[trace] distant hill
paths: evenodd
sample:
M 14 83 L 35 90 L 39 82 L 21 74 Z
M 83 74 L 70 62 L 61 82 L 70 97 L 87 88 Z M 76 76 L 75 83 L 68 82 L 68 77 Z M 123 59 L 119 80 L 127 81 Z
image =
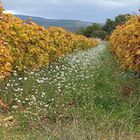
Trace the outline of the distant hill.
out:
M 28 16 L 24 15 L 15 15 L 18 17 L 22 19 L 23 20 L 25 20 L 29 18 L 32 18 L 32 21 L 35 22 L 40 25 L 46 27 L 54 26 L 58 27 L 62 27 L 70 31 L 76 31 L 80 29 L 81 27 L 85 27 L 92 24 L 93 23 L 87 22 L 86 22 L 78 20 L 67 20 L 63 19 L 65 20 L 61 19 L 60 20 L 58 19 L 59 20 L 55 19 L 47 19 L 39 17 Z

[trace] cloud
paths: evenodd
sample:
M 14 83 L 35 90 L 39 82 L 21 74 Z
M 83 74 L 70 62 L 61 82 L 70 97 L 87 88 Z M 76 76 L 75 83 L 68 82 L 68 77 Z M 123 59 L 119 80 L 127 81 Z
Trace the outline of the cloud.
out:
M 48 3 L 59 4 L 65 5 L 69 4 L 72 5 L 70 4 L 75 4 L 84 5 L 82 4 L 86 5 L 90 5 L 104 7 L 113 7 L 117 8 L 118 7 L 122 7 L 131 6 L 132 4 L 136 4 L 140 3 L 140 0 L 52 0 Z
M 12 1 L 10 0 L 6 0 L 4 1 L 5 5 L 9 4 L 10 5 L 37 5 L 39 6 L 43 4 L 46 4 L 47 7 L 47 3 L 49 5 L 53 4 L 62 5 L 89 5 L 104 7 L 120 7 L 131 6 L 131 5 L 140 3 L 140 0 L 44 0 L 40 1 L 36 0 L 16 0 Z
M 14 15 L 19 14 L 23 14 L 25 13 L 20 13 L 14 10 L 6 10 L 2 12 L 5 14 L 16 14 Z
M 13 0 L 15 1 L 9 0 L 4 0 L 4 5 L 6 10 L 12 10 L 13 12 L 22 13 L 29 15 L 39 16 L 47 18 L 68 19 L 77 19 L 91 21 L 100 22 L 104 22 L 106 18 L 112 18 L 119 14 L 127 13 L 131 13 L 137 9 L 139 9 L 140 7 L 140 0 L 40 0 L 42 1 L 36 0 Z
M 3 11 L 4 14 L 13 14 L 15 13 L 11 10 L 6 10 L 8 11 Z

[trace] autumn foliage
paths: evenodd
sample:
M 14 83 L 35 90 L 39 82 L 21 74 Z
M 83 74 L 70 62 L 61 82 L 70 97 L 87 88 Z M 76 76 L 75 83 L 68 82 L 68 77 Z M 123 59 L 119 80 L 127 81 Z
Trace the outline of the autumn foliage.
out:
M 0 39 L 0 79 L 6 78 L 5 77 L 6 75 L 7 77 L 10 73 L 13 67 L 12 65 L 13 63 L 13 59 L 12 55 L 11 48 L 8 44 L 3 41 L 1 37 Z
M 39 68 L 43 66 L 48 66 L 49 63 L 56 60 L 61 57 L 78 49 L 86 49 L 97 46 L 97 41 L 94 39 L 88 39 L 83 36 L 73 34 L 61 28 L 51 27 L 47 29 L 32 22 L 30 19 L 25 22 L 18 18 L 10 14 L 3 14 L 2 12 L 3 10 L 1 6 L 0 17 L 0 79 L 2 79 L 6 77 L 14 70 L 19 71 L 17 72 L 22 72 L 28 69 L 35 69 Z
M 117 27 L 114 31 L 110 38 L 110 48 L 112 52 L 116 55 L 121 65 L 121 66 L 124 70 L 128 70 L 134 72 L 140 72 L 140 16 L 132 16 L 132 18 L 125 24 Z

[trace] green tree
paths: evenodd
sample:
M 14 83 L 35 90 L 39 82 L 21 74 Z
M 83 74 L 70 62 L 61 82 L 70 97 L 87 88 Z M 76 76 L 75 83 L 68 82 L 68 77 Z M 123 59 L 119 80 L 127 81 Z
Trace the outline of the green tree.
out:
M 105 24 L 106 25 L 101 26 L 100 24 L 94 23 L 92 25 L 85 27 L 87 28 L 82 28 L 76 33 L 81 34 L 87 37 L 95 37 L 99 38 L 104 39 L 107 37 L 105 36 L 110 36 L 116 27 L 116 26 L 121 25 L 126 23 L 126 21 L 130 18 L 126 18 L 130 16 L 129 14 L 124 14 L 126 15 L 118 15 L 117 18 L 116 16 L 114 20 L 108 19 L 107 20 Z
M 116 24 L 114 20 L 108 19 L 107 18 L 106 24 L 103 26 L 102 30 L 106 31 L 108 34 L 109 35 L 112 33 L 116 26 Z
M 101 28 L 99 24 L 95 23 L 93 23 L 93 24 L 89 26 L 86 28 L 85 29 L 83 33 L 86 37 L 91 37 L 93 32 L 93 31 L 100 30 L 101 30 Z
M 124 15 L 119 15 L 115 18 L 115 22 L 116 26 L 119 25 L 125 24 L 129 18 L 127 17 L 130 17 L 130 14 L 126 14 Z
M 96 30 L 92 32 L 91 36 L 97 38 L 101 38 L 103 41 L 107 35 L 107 32 L 103 30 Z

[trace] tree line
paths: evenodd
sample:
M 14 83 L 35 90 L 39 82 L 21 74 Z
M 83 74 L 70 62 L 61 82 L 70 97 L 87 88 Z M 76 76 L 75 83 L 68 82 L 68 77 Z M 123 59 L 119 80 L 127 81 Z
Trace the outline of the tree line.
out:
M 120 15 L 116 16 L 114 20 L 110 19 L 107 19 L 104 25 L 98 24 L 99 23 L 94 23 L 91 25 L 84 28 L 82 28 L 75 33 L 83 35 L 87 37 L 92 37 L 99 38 L 103 39 L 103 40 L 108 38 L 112 33 L 116 27 L 116 26 L 124 24 L 129 19 L 130 15 L 128 14 L 123 14 L 125 15 Z

